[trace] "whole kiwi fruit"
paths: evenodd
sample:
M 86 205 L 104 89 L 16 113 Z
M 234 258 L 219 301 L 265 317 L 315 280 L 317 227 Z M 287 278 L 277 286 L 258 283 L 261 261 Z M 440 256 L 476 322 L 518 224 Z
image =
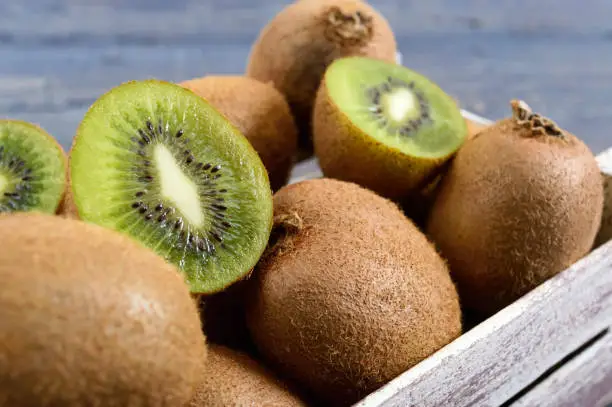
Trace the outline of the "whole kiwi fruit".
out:
M 250 280 L 246 311 L 247 323 L 254 341 L 264 360 L 323 401 L 335 406 L 348 405 L 370 393 L 455 339 L 461 332 L 461 314 L 457 294 L 445 263 L 423 234 L 393 203 L 356 184 L 332 179 L 321 178 L 297 183 L 282 188 L 274 196 L 275 225 L 269 247 Z
M 253 406 L 281 407 L 306 406 L 304 402 L 284 383 L 270 370 L 245 353 L 236 351 L 229 348 L 217 345 L 209 345 L 206 367 L 189 407 L 230 407 Z
M 282 94 L 270 83 L 263 83 L 250 77 L 235 75 L 211 75 L 178 83 L 205 99 L 226 116 L 233 125 L 237 127 L 250 142 L 259 155 L 268 172 L 271 186 L 274 192 L 287 183 L 295 158 L 297 146 L 297 128 L 288 104 Z
M 80 221 L 42 214 L 20 213 L 0 216 L 0 278 L 2 282 L 0 293 L 0 407 L 32 406 L 110 406 L 180 406 L 190 400 L 206 360 L 205 338 L 202 334 L 196 307 L 189 294 L 189 289 L 178 272 L 161 258 L 124 235 Z
M 272 82 L 279 91 L 284 94 L 290 105 L 300 131 L 299 145 L 304 157 L 312 150 L 310 130 L 312 108 L 320 81 L 327 66 L 338 57 L 353 55 L 362 55 L 394 62 L 396 57 L 396 42 L 391 28 L 385 18 L 376 10 L 365 2 L 357 0 L 298 0 L 282 9 L 262 30 L 251 49 L 246 70 L 246 75 L 264 82 Z
M 479 133 L 459 150 L 443 180 L 430 213 L 426 230 L 448 262 L 464 306 L 485 317 L 495 313 L 578 260 L 591 249 L 601 221 L 603 202 L 603 186 L 599 167 L 590 149 L 576 136 L 561 128 L 550 119 L 532 111 L 523 101 L 512 100 L 513 115 L 498 122 Z

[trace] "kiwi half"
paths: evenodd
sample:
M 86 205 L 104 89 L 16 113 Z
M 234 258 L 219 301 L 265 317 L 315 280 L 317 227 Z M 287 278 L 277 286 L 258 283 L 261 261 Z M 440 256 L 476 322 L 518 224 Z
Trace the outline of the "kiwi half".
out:
M 499 121 L 480 132 L 459 150 L 441 184 L 430 213 L 426 230 L 448 262 L 463 304 L 466 308 L 485 317 L 492 315 L 556 274 L 567 268 L 590 251 L 601 221 L 604 200 L 603 182 L 598 164 L 590 149 L 576 136 L 561 128 L 551 120 L 533 111 L 522 101 L 512 101 L 513 115 Z
M 209 102 L 235 125 L 249 141 L 258 153 L 268 171 L 271 187 L 275 191 L 287 183 L 294 161 L 297 145 L 297 129 L 289 107 L 282 94 L 269 83 L 263 83 L 249 77 L 234 75 L 225 76 L 206 76 L 185 81 L 178 84 L 191 90 Z
M 368 56 L 394 62 L 396 57 L 396 43 L 394 35 L 386 19 L 370 5 L 365 2 L 357 0 L 328 0 L 306 1 L 299 0 L 287 6 L 266 25 L 253 45 L 250 54 L 246 71 L 246 75 L 264 82 L 271 82 L 286 98 L 290 105 L 300 131 L 300 149 L 303 157 L 312 154 L 311 128 L 312 108 L 321 79 L 327 66 L 337 58 L 352 55 Z
M 416 72 L 396 64 L 365 57 L 348 57 L 334 61 L 327 70 L 318 93 L 314 113 L 314 141 L 315 153 L 325 176 L 358 183 L 386 197 L 394 199 L 402 198 L 429 185 L 441 167 L 460 147 L 467 137 L 467 126 L 455 101 L 429 79 Z
M 55 139 L 38 126 L 27 122 L 14 120 L 0 120 L 0 213 L 13 212 L 29 212 L 33 211 L 50 214 L 57 213 L 66 189 L 66 155 Z
M 219 291 L 246 275 L 256 263 L 266 246 L 272 223 L 272 202 L 270 185 L 265 167 L 247 139 L 207 102 L 192 92 L 177 85 L 155 80 L 127 82 L 106 93 L 91 106 L 79 127 L 71 149 L 70 174 L 73 200 L 80 218 L 127 234 L 153 250 L 180 269 L 184 273 L 193 293 L 211 293 Z

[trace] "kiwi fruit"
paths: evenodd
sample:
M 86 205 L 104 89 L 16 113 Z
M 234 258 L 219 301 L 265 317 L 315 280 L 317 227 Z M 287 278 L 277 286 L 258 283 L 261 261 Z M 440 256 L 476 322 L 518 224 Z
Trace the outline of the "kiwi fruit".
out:
M 283 95 L 270 84 L 266 84 L 246 76 L 228 75 L 226 76 L 208 76 L 181 82 L 180 85 L 191 90 L 208 101 L 237 127 L 250 142 L 259 155 L 268 172 L 271 186 L 274 192 L 286 184 L 295 160 L 297 145 L 297 129 L 289 107 Z
M 375 390 L 461 335 L 461 315 L 458 296 L 445 263 L 424 235 L 399 209 L 394 203 L 356 184 L 332 179 L 321 178 L 297 183 L 282 188 L 274 196 L 275 223 L 269 247 L 249 281 L 246 311 L 246 320 L 254 342 L 263 358 L 274 368 L 329 405 L 338 406 L 349 405 Z
M 59 211 L 66 189 L 66 154 L 54 138 L 37 125 L 23 121 L 3 119 L 0 122 L 0 213 L 27 212 L 36 212 L 50 214 L 54 214 Z
M 195 305 L 190 297 L 188 287 L 175 269 L 161 258 L 128 237 L 96 225 L 41 213 L 13 213 L 0 216 L 0 278 L 2 282 L 0 299 L 0 406 L 69 406 L 181 406 L 191 399 L 206 359 L 206 347 Z
M 448 262 L 464 306 L 485 317 L 497 312 L 554 275 L 560 272 L 588 253 L 592 246 L 601 221 L 603 202 L 603 188 L 600 170 L 593 154 L 583 142 L 548 118 L 533 112 L 524 101 L 512 100 L 512 116 L 501 120 L 481 132 L 463 146 L 457 154 L 443 180 L 430 213 L 426 230 Z
M 245 137 L 214 107 L 191 91 L 175 84 L 154 80 L 124 82 L 99 98 L 90 108 L 78 128 L 70 154 L 70 185 L 75 207 L 80 219 L 122 232 L 137 240 L 176 266 L 183 273 L 193 294 L 207 294 L 220 291 L 249 273 L 266 247 L 272 224 L 272 194 L 266 170 L 259 156 Z
M 279 91 L 284 94 L 291 108 L 299 129 L 299 145 L 303 158 L 312 153 L 311 127 L 312 109 L 318 87 L 327 66 L 337 58 L 352 55 L 368 56 L 394 63 L 396 56 L 396 42 L 391 28 L 385 18 L 376 10 L 365 2 L 354 0 L 323 0 L 309 1 L 299 0 L 282 9 L 264 28 L 251 48 L 246 70 L 246 75 L 264 82 L 272 82 Z
M 435 84 L 424 76 L 403 66 L 365 57 L 348 57 L 335 60 L 327 70 L 318 93 L 314 110 L 314 125 L 313 129 L 315 153 L 325 176 L 356 183 L 392 200 L 400 200 L 424 188 L 434 180 L 443 166 L 461 146 L 467 137 L 467 125 L 456 102 Z
M 198 385 L 194 396 L 188 407 L 230 407 L 253 406 L 279 407 L 306 406 L 304 402 L 284 383 L 272 372 L 245 353 L 236 351 L 229 348 L 217 345 L 209 345 L 207 362 L 202 381 Z

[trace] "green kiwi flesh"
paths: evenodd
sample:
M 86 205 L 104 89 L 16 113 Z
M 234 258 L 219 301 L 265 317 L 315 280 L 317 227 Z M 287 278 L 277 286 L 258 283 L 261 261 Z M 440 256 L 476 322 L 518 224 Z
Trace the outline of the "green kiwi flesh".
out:
M 65 174 L 66 162 L 65 153 L 54 139 L 42 129 L 32 124 L 26 122 L 13 120 L 0 120 L 0 213 L 13 212 L 28 212 L 33 211 L 51 214 L 55 213 L 63 197 L 66 186 L 66 179 Z
M 325 76 L 325 81 L 329 95 L 332 101 L 348 118 L 359 129 L 373 139 L 407 155 L 418 157 L 433 158 L 445 157 L 457 150 L 467 137 L 467 127 L 459 109 L 453 99 L 428 78 L 401 65 L 366 57 L 351 57 L 337 60 L 330 66 Z
M 243 277 L 253 268 L 266 246 L 272 224 L 272 196 L 266 169 L 247 139 L 207 102 L 190 91 L 174 84 L 155 80 L 125 82 L 98 99 L 90 108 L 79 127 L 72 147 L 70 165 L 71 187 L 79 218 L 128 234 L 156 252 L 183 272 L 193 293 L 212 293 L 220 291 Z

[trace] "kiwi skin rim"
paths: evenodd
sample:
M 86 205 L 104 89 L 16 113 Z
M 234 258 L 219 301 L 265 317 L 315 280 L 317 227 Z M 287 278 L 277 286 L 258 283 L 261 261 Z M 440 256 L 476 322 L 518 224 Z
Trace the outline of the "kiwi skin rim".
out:
M 455 155 L 460 147 L 446 155 L 435 158 L 410 156 L 369 136 L 352 123 L 351 119 L 336 106 L 329 95 L 325 76 L 317 93 L 313 116 L 313 133 L 314 149 L 323 173 L 328 177 L 353 182 L 366 187 L 389 199 L 399 200 L 423 189 L 436 177 L 446 162 Z M 464 141 L 468 138 L 467 123 L 463 120 L 463 125 L 458 130 L 465 134 Z
M 78 204 L 78 199 L 74 193 L 72 181 L 70 175 L 72 171 L 72 153 L 77 145 L 80 135 L 83 122 L 81 122 L 73 138 L 67 162 L 67 191 L 61 205 L 62 210 L 61 215 L 65 217 L 79 220 L 83 220 L 79 213 Z M 175 86 L 181 88 L 182 92 L 187 92 L 191 94 L 196 98 L 203 100 L 207 105 L 226 121 L 228 127 L 231 127 L 236 135 L 240 135 L 244 140 L 245 148 L 251 151 L 252 155 L 259 158 L 259 155 L 248 140 L 236 126 L 212 104 L 198 95 L 190 89 L 182 87 L 174 83 L 157 79 L 148 79 L 144 80 L 132 80 L 121 83 L 114 88 L 101 95 L 99 99 L 110 93 L 117 87 L 124 85 L 139 83 L 155 83 Z M 203 292 L 197 291 L 193 291 L 187 279 L 187 273 L 182 270 L 180 271 L 185 277 L 185 283 L 189 285 L 192 298 L 195 301 L 210 295 L 216 294 L 225 290 L 230 286 L 244 279 L 249 278 L 257 262 L 250 266 L 246 272 L 239 275 L 233 280 L 226 280 L 225 285 Z M 266 230 L 268 236 L 271 234 L 273 226 L 273 217 L 271 212 Z M 269 186 L 270 182 L 269 175 L 262 162 L 262 176 L 265 177 L 265 183 Z M 95 102 L 89 108 L 85 114 L 86 117 L 95 106 Z M 273 193 L 271 187 L 267 188 L 271 202 Z M 261 257 L 267 246 L 267 244 L 262 247 L 262 252 L 257 258 Z M 139 240 L 127 234 L 125 235 L 137 241 Z M 270 205 L 271 210 L 272 212 L 272 205 Z
M 1 121 L 5 123 L 14 124 L 30 128 L 45 136 L 53 142 L 57 148 L 61 153 L 61 158 L 64 168 L 66 175 L 68 171 L 68 156 L 66 152 L 56 139 L 39 125 L 29 122 L 21 120 L 11 119 L 2 119 Z M 55 209 L 55 214 L 61 215 L 63 210 L 64 206 L 63 204 L 66 198 L 68 191 L 68 181 L 65 177 L 64 184 L 64 189 L 62 193 Z

